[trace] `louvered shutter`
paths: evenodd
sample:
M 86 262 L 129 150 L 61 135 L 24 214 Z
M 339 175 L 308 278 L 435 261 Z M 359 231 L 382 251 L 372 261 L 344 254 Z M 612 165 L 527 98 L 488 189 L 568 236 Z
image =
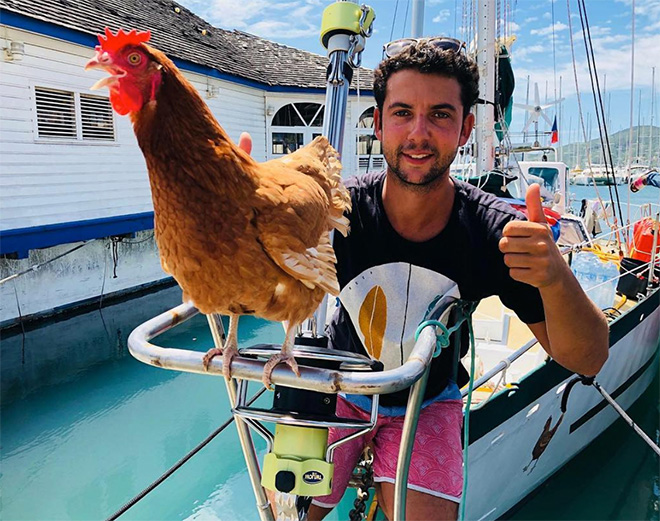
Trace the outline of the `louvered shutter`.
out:
M 35 87 L 38 135 L 41 139 L 42 138 L 76 139 L 76 121 L 74 93 L 65 91 Z
M 107 97 L 103 97 L 84 94 L 80 94 L 81 123 L 82 127 L 82 139 L 87 140 L 98 140 L 111 141 L 115 140 L 112 109 Z

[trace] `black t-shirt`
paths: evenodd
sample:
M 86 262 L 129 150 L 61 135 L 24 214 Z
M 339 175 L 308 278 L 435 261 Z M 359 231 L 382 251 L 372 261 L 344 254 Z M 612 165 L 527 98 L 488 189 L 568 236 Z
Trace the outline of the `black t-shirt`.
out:
M 413 242 L 405 239 L 396 232 L 387 218 L 381 196 L 386 172 L 353 177 L 345 183 L 352 196 L 352 210 L 349 216 L 351 227 L 348 238 L 334 233 L 334 247 L 337 258 L 337 271 L 341 292 L 340 303 L 329 325 L 330 347 L 363 354 L 379 360 L 389 369 L 405 362 L 414 343 L 414 331 L 424 318 L 424 311 L 435 296 L 449 292 L 465 300 L 476 301 L 495 294 L 527 324 L 544 321 L 543 305 L 537 288 L 512 280 L 498 246 L 506 222 L 525 218 L 505 202 L 468 184 L 454 180 L 456 192 L 453 208 L 447 225 L 436 237 L 424 242 Z M 433 360 L 425 398 L 437 396 L 445 387 L 453 369 L 453 353 L 451 347 Z M 381 397 L 382 405 L 405 405 L 409 394 L 407 390 Z

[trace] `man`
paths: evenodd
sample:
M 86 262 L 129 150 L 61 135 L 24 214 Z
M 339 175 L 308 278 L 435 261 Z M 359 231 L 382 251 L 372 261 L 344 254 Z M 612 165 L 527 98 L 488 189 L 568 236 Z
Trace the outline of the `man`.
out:
M 409 308 L 438 287 L 457 288 L 462 298 L 474 301 L 495 293 L 524 320 L 550 356 L 566 367 L 584 375 L 595 375 L 608 357 L 608 328 L 604 316 L 584 294 L 554 243 L 542 211 L 538 185 L 531 187 L 527 195 L 529 221 L 523 221 L 507 204 L 449 176 L 449 168 L 459 148 L 467 142 L 475 121 L 470 109 L 478 96 L 478 68 L 461 50 L 460 45 L 447 49 L 447 39 L 420 39 L 382 62 L 375 71 L 374 93 L 377 105 L 374 115 L 376 135 L 381 142 L 387 165 L 387 173 L 362 175 L 347 182 L 352 194 L 351 231 L 347 238 L 334 234 L 342 304 L 329 327 L 331 346 L 372 355 L 392 367 L 408 358 L 402 339 L 411 329 L 411 323 L 397 327 L 393 342 L 387 340 L 390 322 L 411 317 Z M 423 408 L 419 419 L 408 484 L 406 520 L 456 519 L 462 484 L 462 454 L 461 441 L 462 403 L 457 384 L 451 380 L 452 358 L 444 353 L 433 361 Z M 389 519 L 392 514 L 395 470 L 404 412 L 408 391 L 382 397 L 379 424 L 374 432 L 336 448 L 332 495 L 312 500 L 308 520 L 322 519 L 340 500 L 362 448 L 368 441 L 375 446 L 374 472 L 379 501 Z M 338 397 L 337 415 L 368 418 L 368 397 Z M 399 312 L 388 302 L 399 298 L 405 293 Z M 378 309 L 379 290 L 387 306 Z M 332 431 L 331 441 L 348 433 Z M 380 328 L 376 322 L 385 315 L 388 323 Z M 422 319 L 416 316 L 412 331 Z M 425 309 L 430 301 L 420 302 Z M 388 288 L 402 286 L 388 293 Z
M 466 143 L 475 122 L 470 110 L 478 95 L 477 65 L 447 39 L 423 39 L 405 48 L 397 41 L 375 72 L 374 92 L 377 105 L 374 117 L 377 138 L 381 141 L 388 171 L 350 179 L 347 184 L 352 194 L 351 231 L 346 239 L 335 233 L 334 243 L 342 302 L 329 327 L 330 344 L 335 348 L 369 354 L 389 369 L 404 362 L 414 342 L 413 333 L 435 296 L 450 293 L 474 301 L 495 293 L 527 323 L 546 351 L 558 362 L 577 373 L 595 375 L 608 357 L 608 329 L 604 316 L 584 294 L 555 245 L 542 212 L 538 186 L 531 187 L 527 195 L 529 223 L 504 202 L 473 187 L 450 178 L 449 168 L 458 148 Z M 445 350 L 433 360 L 422 410 L 420 414 L 409 472 L 406 512 L 407 520 L 456 520 L 463 482 L 461 437 L 462 401 L 454 377 L 451 351 Z M 395 469 L 408 391 L 381 396 L 377 429 L 335 449 L 332 495 L 313 499 L 308 515 L 310 521 L 321 519 L 340 501 L 364 445 L 370 443 L 375 447 L 374 474 L 379 502 L 389 519 L 392 515 Z M 364 396 L 339 396 L 337 416 L 368 418 L 370 399 Z M 331 429 L 330 442 L 348 433 Z M 249 151 L 249 142 L 242 136 L 241 146 Z

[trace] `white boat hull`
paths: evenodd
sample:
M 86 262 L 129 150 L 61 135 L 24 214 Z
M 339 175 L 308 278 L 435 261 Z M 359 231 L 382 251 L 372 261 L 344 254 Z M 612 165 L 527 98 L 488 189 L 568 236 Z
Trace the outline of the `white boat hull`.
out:
M 561 404 L 566 384 L 573 376 L 553 361 L 523 378 L 517 390 L 505 390 L 480 410 L 472 411 L 470 428 L 484 430 L 484 422 L 494 426 L 482 435 L 478 432 L 470 435 L 466 519 L 487 520 L 500 518 L 519 504 L 531 493 L 610 426 L 619 416 L 603 399 L 595 388 L 577 383 L 570 392 L 566 412 L 560 424 L 539 457 L 534 461 L 532 452 L 544 430 L 554 428 L 562 415 Z M 658 355 L 660 323 L 659 291 L 611 324 L 611 344 L 609 359 L 595 380 L 625 409 L 631 406 L 648 387 L 658 371 Z M 507 418 L 499 424 L 493 419 L 500 415 Z M 513 408 L 518 411 L 512 415 L 505 412 Z

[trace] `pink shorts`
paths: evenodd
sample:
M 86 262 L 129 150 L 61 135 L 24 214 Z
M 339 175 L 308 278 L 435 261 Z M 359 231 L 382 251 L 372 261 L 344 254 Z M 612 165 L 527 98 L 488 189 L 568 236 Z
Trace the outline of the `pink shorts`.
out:
M 417 427 L 408 478 L 408 488 L 459 503 L 463 484 L 463 455 L 461 441 L 461 429 L 463 417 L 461 400 L 436 401 L 421 410 Z M 365 445 L 372 444 L 374 456 L 373 468 L 375 481 L 394 483 L 404 416 L 385 416 L 379 414 L 376 427 L 370 432 L 339 446 L 334 453 L 334 473 L 331 495 L 313 498 L 313 504 L 327 508 L 334 508 L 340 501 Z M 338 395 L 336 412 L 339 417 L 368 420 L 371 415 Z M 330 428 L 328 444 L 355 431 Z

